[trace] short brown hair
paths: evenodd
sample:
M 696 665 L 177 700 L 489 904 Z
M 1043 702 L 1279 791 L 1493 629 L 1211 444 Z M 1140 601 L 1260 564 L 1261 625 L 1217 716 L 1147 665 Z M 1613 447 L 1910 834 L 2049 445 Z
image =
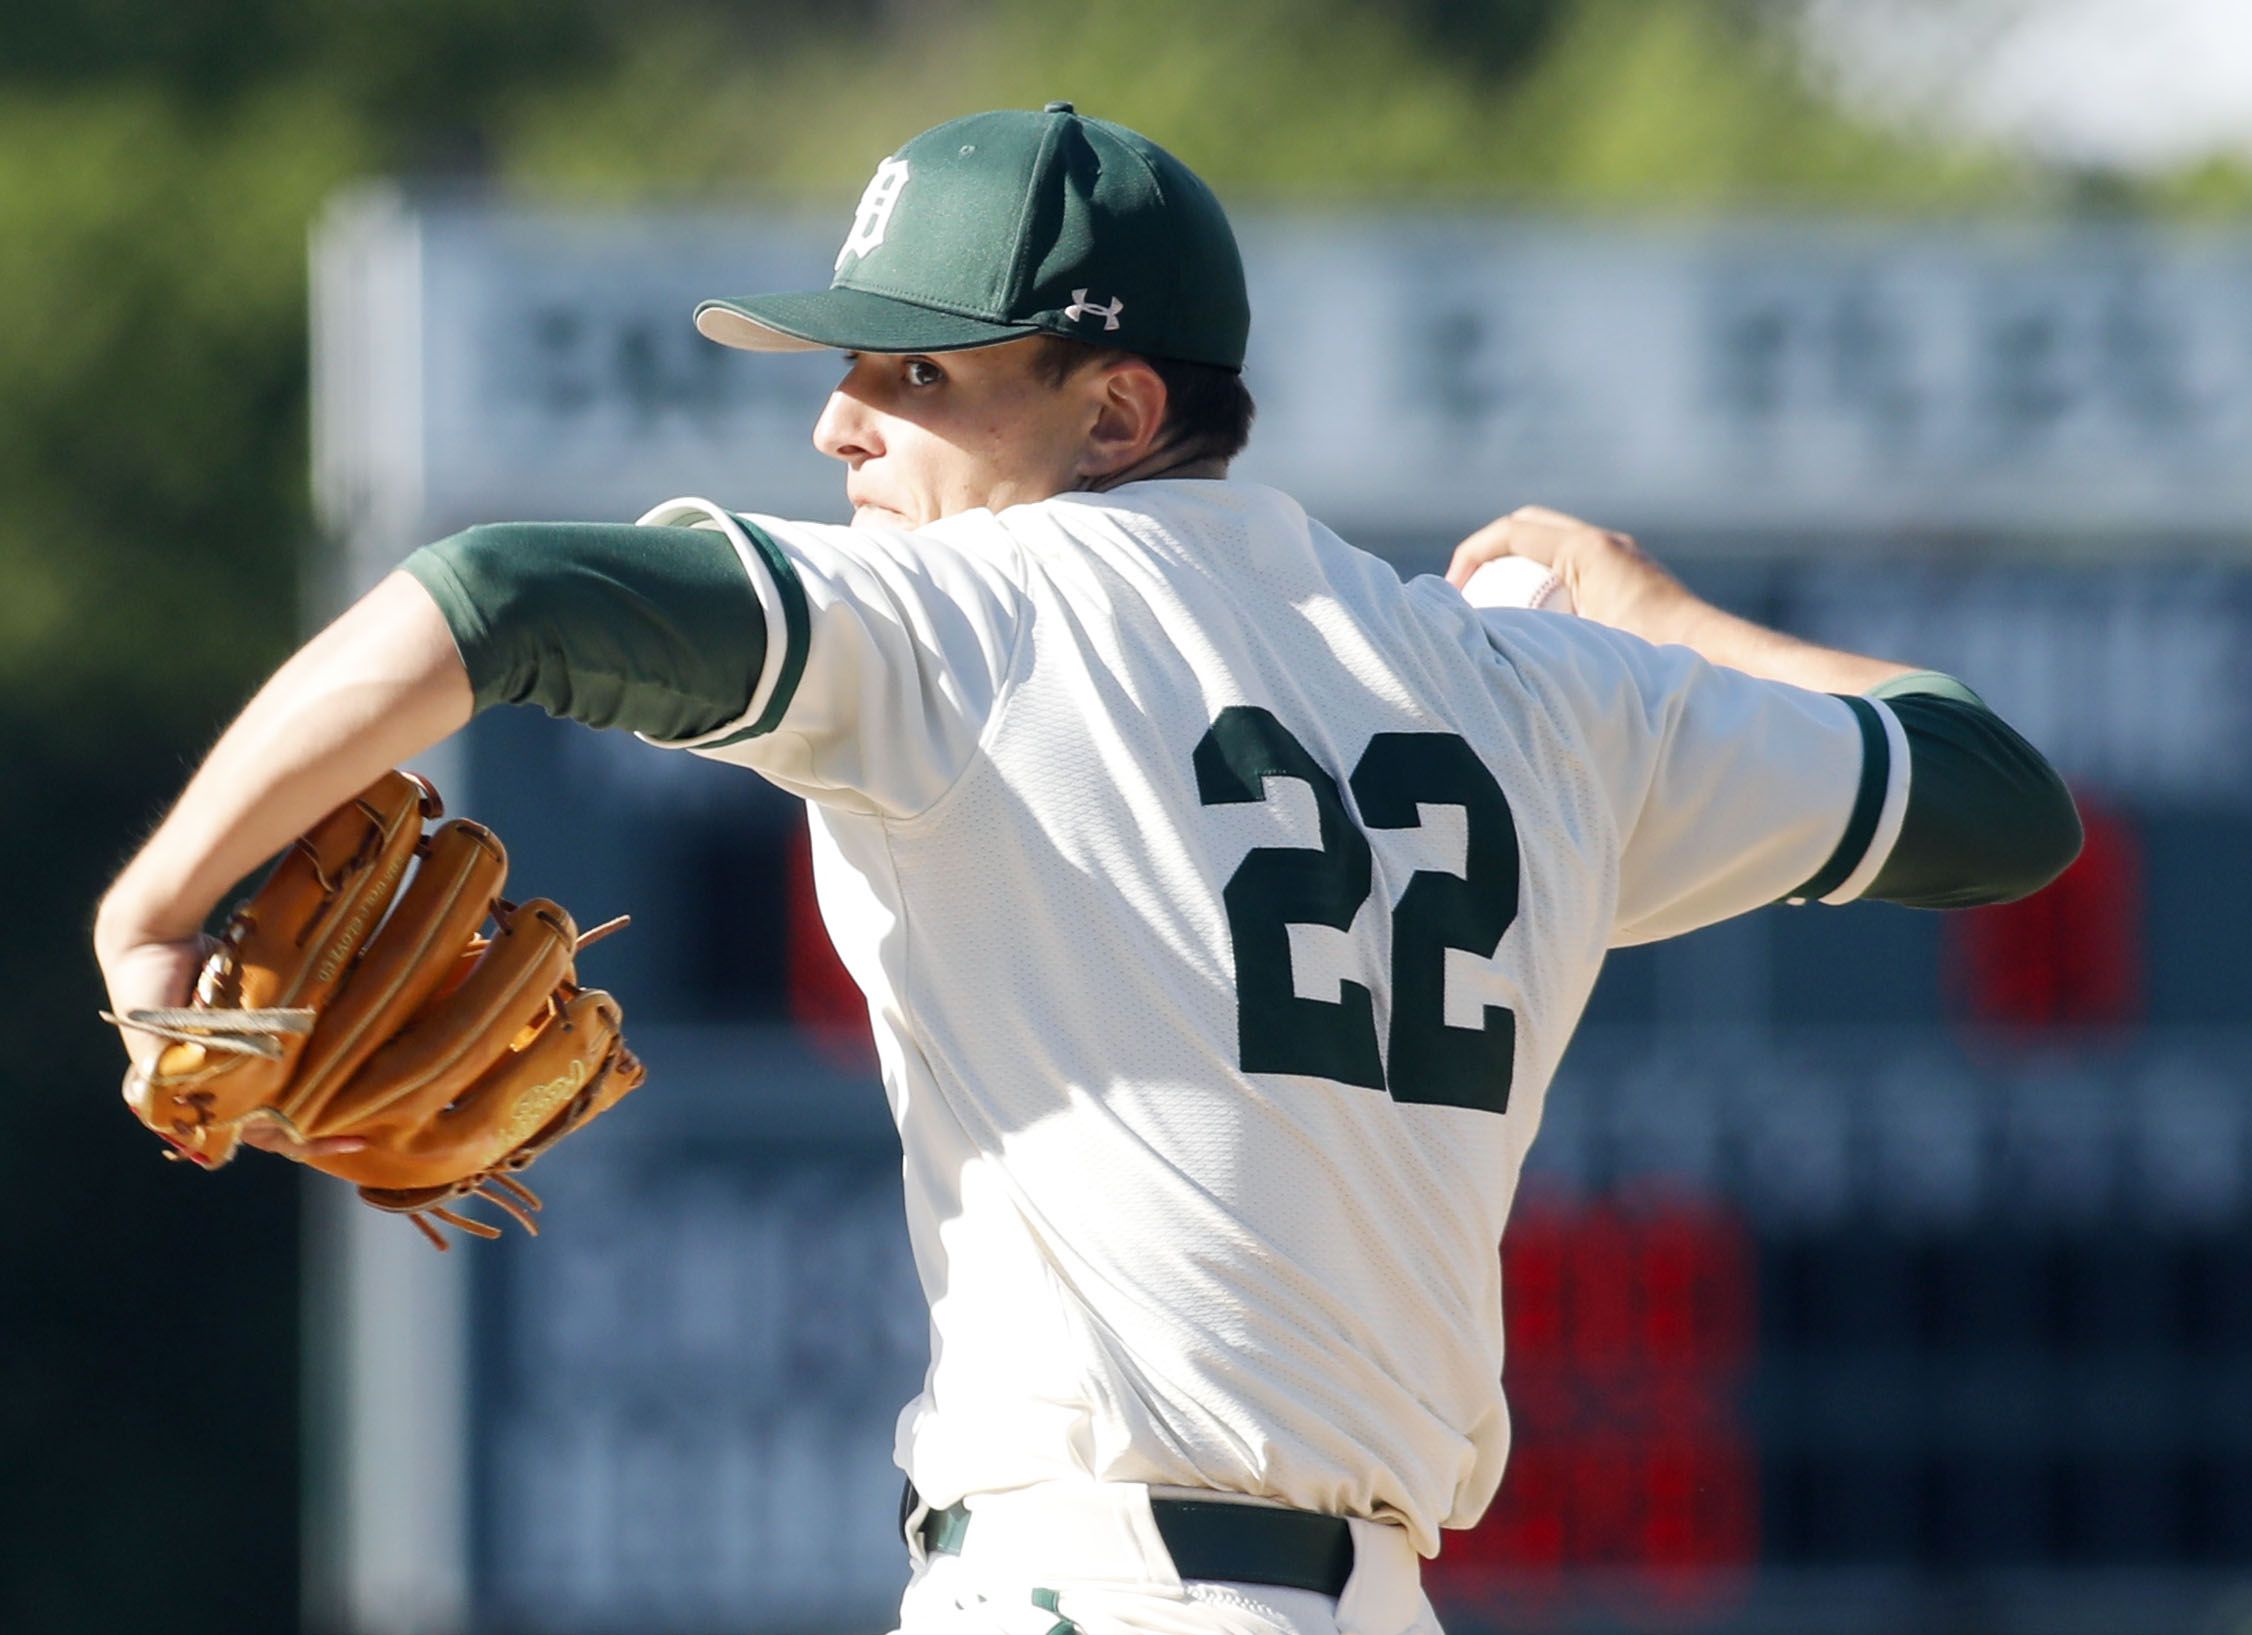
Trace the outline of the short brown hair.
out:
M 1158 375 L 1167 390 L 1166 446 L 1189 457 L 1231 460 L 1246 446 L 1256 406 L 1238 371 L 1217 366 L 1147 355 L 1141 359 Z M 1035 337 L 1037 348 L 1030 362 L 1035 375 L 1057 387 L 1084 369 L 1104 360 L 1136 354 L 1067 336 L 1044 334 Z

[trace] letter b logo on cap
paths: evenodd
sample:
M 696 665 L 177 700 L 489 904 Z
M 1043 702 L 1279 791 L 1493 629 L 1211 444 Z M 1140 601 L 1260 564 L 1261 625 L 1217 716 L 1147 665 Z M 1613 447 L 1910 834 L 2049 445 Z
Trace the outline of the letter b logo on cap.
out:
M 861 197 L 851 229 L 835 260 L 835 271 L 842 272 L 849 258 L 866 256 L 883 242 L 890 218 L 909 175 L 908 162 L 897 158 L 888 158 L 881 162 Z

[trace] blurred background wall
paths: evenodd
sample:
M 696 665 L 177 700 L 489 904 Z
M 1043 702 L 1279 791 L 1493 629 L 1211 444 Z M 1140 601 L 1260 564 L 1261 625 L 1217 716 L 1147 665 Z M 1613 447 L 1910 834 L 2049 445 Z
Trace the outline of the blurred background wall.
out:
M 350 503 L 316 512 L 310 479 L 307 234 L 373 178 L 478 208 L 817 211 L 841 219 L 876 156 L 941 117 L 1061 96 L 1150 132 L 1197 166 L 1239 213 L 1398 211 L 1635 232 L 1846 222 L 1877 236 L 2092 229 L 2178 256 L 2235 243 L 2252 202 L 2245 12 L 2226 0 L 1570 0 L 1031 5 L 1025 0 L 598 0 L 309 3 L 57 0 L 0 14 L 0 728 L 16 935 L 0 951 L 22 1124 L 0 1159 L 0 1461 L 0 1629 L 293 1630 L 321 1544 L 324 1447 L 338 1435 L 327 1217 L 304 1218 L 295 1172 L 252 1160 L 210 1179 L 163 1165 L 120 1108 L 86 932 L 96 895 L 230 712 L 344 582 Z M 2072 735 L 2098 824 L 2085 877 L 2052 913 L 1964 923 L 1855 909 L 1832 937 L 1775 914 L 1612 972 L 1546 1142 L 1551 1185 L 1514 1239 L 1523 1338 L 1526 1451 L 1494 1526 L 1449 1567 L 1465 1617 L 1555 1626 L 1754 1617 L 1742 1580 L 1812 1566 L 1870 1585 L 1896 1628 L 2068 1627 L 2074 1569 L 2103 1570 L 2102 1628 L 2231 1628 L 2227 1585 L 2252 1573 L 2239 1429 L 2248 1413 L 2239 1035 L 2247 798 L 2235 765 L 2140 720 L 2086 727 L 2087 631 L 2114 631 L 2120 676 L 2206 641 L 2217 687 L 2244 681 L 2243 532 L 2212 511 L 2162 536 L 2061 525 L 1722 533 L 1662 514 L 1616 516 L 1717 592 L 1837 634 L 1877 629 Z M 781 810 L 737 790 L 672 797 L 667 843 L 751 924 L 791 928 L 763 948 L 636 898 L 647 946 L 693 950 L 719 981 L 639 1008 L 657 1026 L 764 1025 L 780 1083 L 872 1089 L 834 1021 Z M 855 1224 L 825 1240 L 871 1291 L 778 1352 L 714 1329 L 710 1384 L 831 1378 L 881 1400 L 920 1343 L 876 1238 Z M 710 1211 L 643 1239 L 653 1263 L 728 1267 L 725 1210 L 810 1189 L 863 1225 L 886 1208 L 879 1129 L 800 1131 L 821 1152 L 744 1191 L 774 1147 L 754 1121 Z M 603 1481 L 597 1458 L 537 1468 L 539 1419 L 527 1411 L 464 1501 L 494 1627 L 541 1621 L 511 1482 L 556 1507 Z M 482 1270 L 508 1328 L 567 1348 L 623 1272 L 562 1245 Z M 514 766 L 608 756 L 524 722 L 497 723 L 474 753 Z M 497 1411 L 531 1402 L 521 1351 L 471 1351 L 476 1388 Z M 1890 1139 L 1897 1156 L 1851 1185 L 1787 1187 L 1838 1149 Z M 1565 1516 L 1621 1491 L 1685 1533 Z M 1379 541 L 1408 572 L 1435 567 L 1448 540 L 1434 526 Z M 581 1172 L 587 1219 L 637 1139 L 663 1150 L 657 1124 Z M 761 1334 L 805 1311 L 785 1280 L 751 1301 Z M 1608 1595 L 1583 1589 L 1656 1561 L 1699 1571 Z M 1600 1302 L 1537 1290 L 1644 1289 L 1603 1328 Z M 1871 567 L 1899 554 L 1932 570 L 1921 596 Z M 835 1444 L 800 1436 L 791 1468 L 834 1469 Z M 1839 1111 L 1874 1101 L 1908 1110 L 1877 1130 Z M 560 874 L 578 865 L 563 834 L 530 848 Z M 745 831 L 772 838 L 761 865 L 733 877 Z M 1674 1030 L 1718 1014 L 1738 1031 L 1700 1044 Z M 648 1627 L 724 1627 L 692 1604 Z M 740 504 L 730 465 L 713 455 L 707 487 Z M 585 1591 L 600 1624 L 630 1576 Z M 736 1222 L 787 1262 L 782 1225 Z M 653 773 L 600 774 L 649 800 Z M 2157 601 L 2138 626 L 2103 611 Z

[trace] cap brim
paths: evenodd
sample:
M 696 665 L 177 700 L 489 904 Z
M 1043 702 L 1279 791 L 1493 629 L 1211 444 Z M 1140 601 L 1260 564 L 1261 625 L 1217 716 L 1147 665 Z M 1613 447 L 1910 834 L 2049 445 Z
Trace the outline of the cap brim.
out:
M 700 333 L 718 343 L 751 351 L 790 352 L 829 349 L 886 353 L 940 352 L 992 345 L 1038 333 L 1034 326 L 1004 324 L 942 311 L 866 291 L 840 287 L 817 291 L 764 295 L 732 300 L 706 300 L 695 309 L 694 320 Z

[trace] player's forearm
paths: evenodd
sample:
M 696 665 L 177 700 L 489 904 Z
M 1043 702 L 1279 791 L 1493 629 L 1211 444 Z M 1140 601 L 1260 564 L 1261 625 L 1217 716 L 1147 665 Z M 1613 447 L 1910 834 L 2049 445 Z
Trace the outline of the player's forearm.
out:
M 1758 677 L 1821 692 L 1856 695 L 1915 672 L 1912 666 L 1824 647 L 1762 626 L 1706 603 L 1683 590 L 1680 605 L 1670 610 L 1661 633 L 1637 632 L 1652 640 L 1684 644 L 1708 660 Z
M 1912 666 L 1825 647 L 1758 624 L 1701 599 L 1627 538 L 1586 530 L 1567 544 L 1567 576 L 1581 602 L 1579 611 L 1654 643 L 1684 645 L 1707 660 L 1763 679 L 1833 694 L 1859 694 L 1915 671 Z
M 410 578 L 394 573 L 282 665 L 223 734 L 159 828 L 106 893 L 97 919 L 96 944 L 109 951 L 129 944 L 193 936 L 228 889 L 318 819 L 402 761 L 419 754 L 466 724 L 473 710 L 470 683 L 443 618 L 426 592 Z

